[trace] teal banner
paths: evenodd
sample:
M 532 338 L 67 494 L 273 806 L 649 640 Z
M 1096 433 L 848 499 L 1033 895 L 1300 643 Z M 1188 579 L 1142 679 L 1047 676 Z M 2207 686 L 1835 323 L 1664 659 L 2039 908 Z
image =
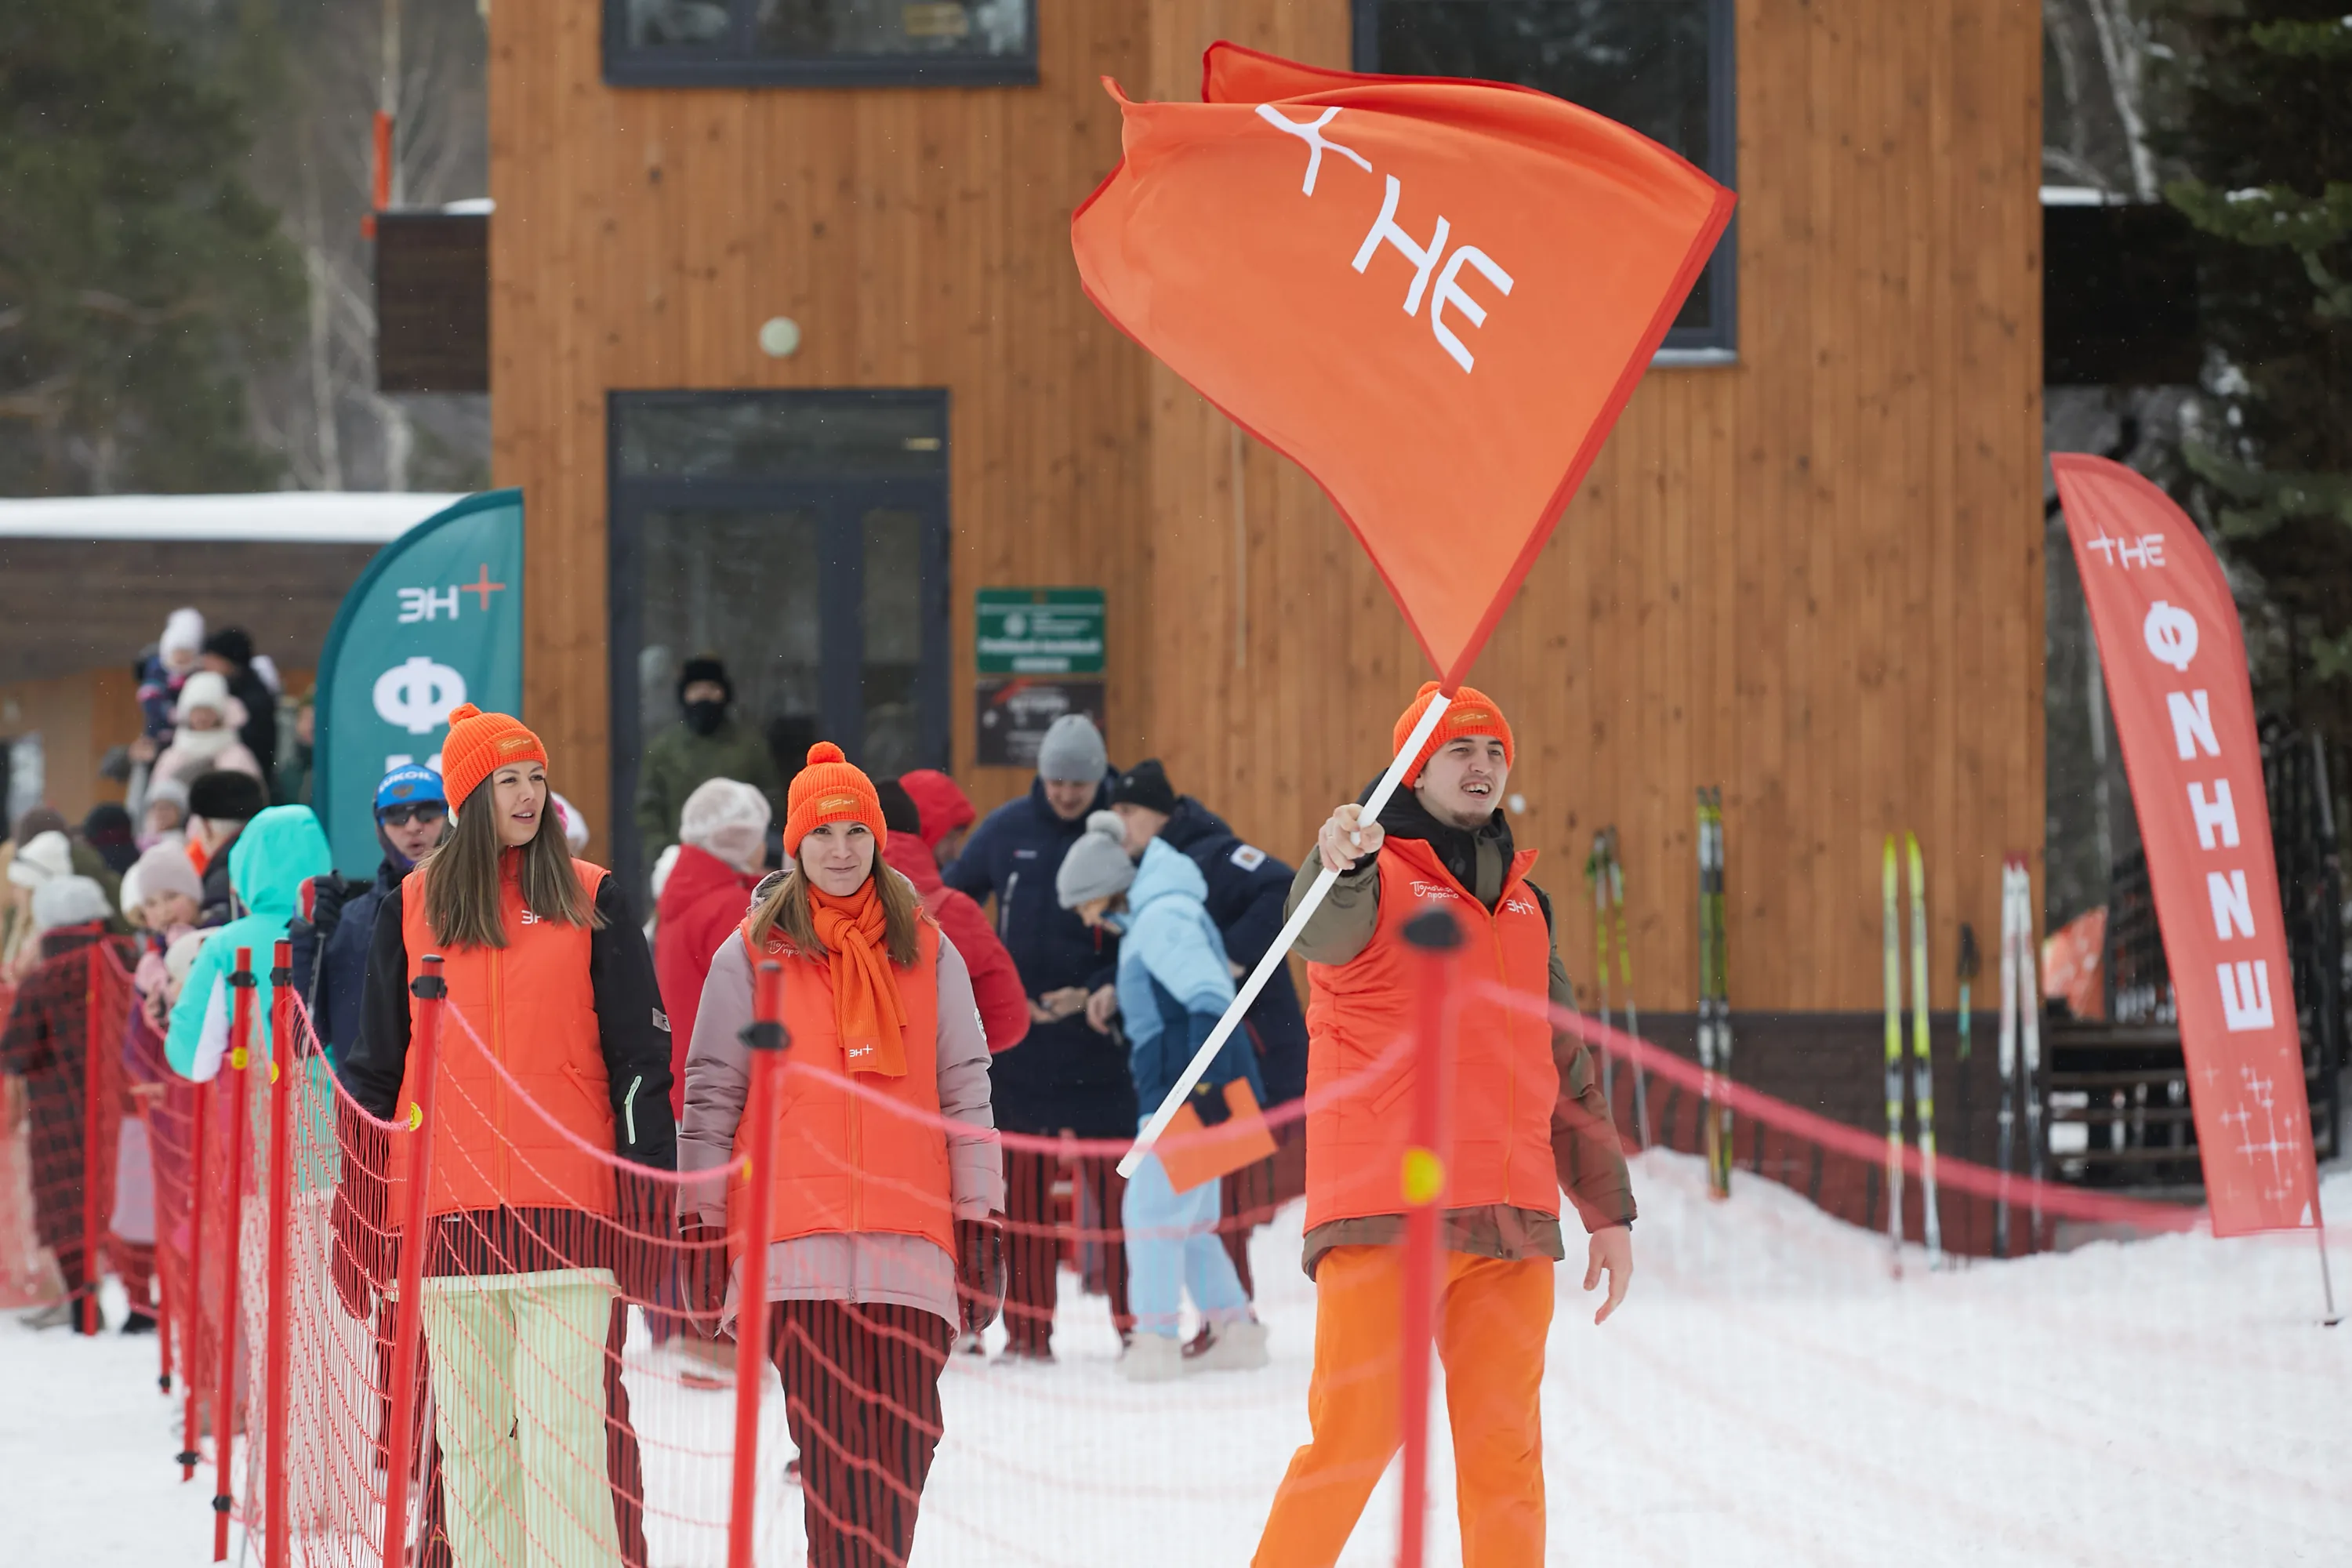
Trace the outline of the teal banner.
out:
M 468 700 L 487 711 L 520 712 L 521 700 L 523 506 L 520 489 L 501 489 L 470 497 L 414 527 L 378 553 L 342 603 L 322 653 L 317 690 L 314 807 L 327 830 L 337 870 L 351 876 L 372 876 L 382 858 L 372 809 L 375 785 L 389 769 L 413 761 L 438 769 L 449 710 Z

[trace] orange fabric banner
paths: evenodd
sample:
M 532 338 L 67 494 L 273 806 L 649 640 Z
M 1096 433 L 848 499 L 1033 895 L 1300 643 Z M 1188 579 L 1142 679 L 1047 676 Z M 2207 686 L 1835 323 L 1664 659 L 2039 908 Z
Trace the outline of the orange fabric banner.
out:
M 1123 116 L 1124 161 L 1073 216 L 1073 244 L 1084 288 L 1104 313 L 1256 437 L 1297 462 L 1321 485 L 1368 551 L 1448 690 L 1462 680 L 1590 465 L 1727 222 L 1735 197 L 1677 155 L 1622 125 L 1544 93 L 1502 84 L 1362 75 L 1314 68 L 1219 42 L 1204 57 L 1203 103 L 1131 103 L 1106 79 Z
M 2163 491 L 2126 467 L 2101 458 L 2060 453 L 2051 462 L 2095 635 L 2110 705 L 2124 754 L 2172 984 L 2212 1226 L 2216 1236 L 2311 1226 L 2318 1223 L 2315 1163 L 2297 1014 L 2267 806 L 2266 787 L 2240 619 L 2224 573 L 2193 522 Z

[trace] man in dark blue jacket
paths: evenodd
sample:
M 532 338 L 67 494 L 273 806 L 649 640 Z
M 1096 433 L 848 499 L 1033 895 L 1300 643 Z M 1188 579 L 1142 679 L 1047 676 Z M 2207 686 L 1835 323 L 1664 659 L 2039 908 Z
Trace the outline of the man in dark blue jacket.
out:
M 1191 796 L 1177 795 L 1158 759 L 1147 759 L 1120 775 L 1112 791 L 1112 807 L 1127 825 L 1129 853 L 1139 857 L 1155 836 L 1187 856 L 1202 872 L 1208 888 L 1204 907 L 1219 930 L 1238 982 L 1255 967 L 1280 931 L 1295 868 L 1241 839 L 1219 816 Z M 1304 1191 L 1304 1123 L 1294 1120 L 1277 1130 L 1280 1149 L 1272 1161 L 1234 1172 L 1225 1178 L 1221 1233 L 1245 1289 L 1253 1289 L 1247 1250 L 1249 1233 L 1267 1222 L 1277 1205 Z M 1270 1107 L 1302 1099 L 1307 1084 L 1307 1030 L 1287 963 L 1276 968 L 1244 1017 Z
M 1084 714 L 1066 714 L 1050 727 L 1040 746 L 1037 779 L 1027 795 L 995 809 L 972 830 L 957 859 L 941 868 L 942 880 L 983 904 L 993 899 L 996 931 L 1013 958 L 1029 1001 L 1032 1024 L 1023 1042 L 991 1059 L 992 1098 L 998 1128 L 1018 1133 L 1053 1135 L 1066 1131 L 1085 1138 L 1131 1138 L 1137 1129 L 1137 1103 L 1124 1046 L 1108 1032 L 1117 1010 L 1117 937 L 1108 930 L 1092 930 L 1058 902 L 1055 879 L 1067 848 L 1083 836 L 1086 817 L 1109 805 L 1109 773 L 1103 738 Z M 1049 1361 L 1058 1273 L 1051 1187 L 1058 1162 L 1042 1154 L 1006 1150 L 1008 1279 L 1004 1310 L 1009 1354 Z M 1125 1184 L 1109 1159 L 1086 1158 L 1077 1163 L 1087 1224 L 1111 1233 L 1121 1209 Z M 1121 1336 L 1129 1331 L 1124 1252 L 1113 1234 L 1103 1243 L 1105 1282 Z
M 371 931 L 379 904 L 444 837 L 449 822 L 445 786 L 437 772 L 414 763 L 394 767 L 378 784 L 374 803 L 377 836 L 384 855 L 373 881 L 362 883 L 330 876 L 309 879 L 289 930 L 293 970 L 319 1037 L 340 1070 L 343 1051 L 356 1040 Z

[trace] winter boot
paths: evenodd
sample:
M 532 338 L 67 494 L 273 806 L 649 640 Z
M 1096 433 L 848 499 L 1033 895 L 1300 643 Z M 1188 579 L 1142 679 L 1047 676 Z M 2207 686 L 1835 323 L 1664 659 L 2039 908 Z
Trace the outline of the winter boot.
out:
M 1121 1375 L 1130 1382 L 1153 1383 L 1180 1379 L 1191 1369 L 1175 1337 L 1140 1331 L 1134 1335 L 1118 1363 Z
M 1265 1326 L 1260 1321 L 1250 1320 L 1212 1324 L 1205 1332 L 1205 1344 L 1196 1340 L 1194 1347 L 1187 1347 L 1186 1357 L 1190 1371 L 1255 1370 L 1268 1365 Z

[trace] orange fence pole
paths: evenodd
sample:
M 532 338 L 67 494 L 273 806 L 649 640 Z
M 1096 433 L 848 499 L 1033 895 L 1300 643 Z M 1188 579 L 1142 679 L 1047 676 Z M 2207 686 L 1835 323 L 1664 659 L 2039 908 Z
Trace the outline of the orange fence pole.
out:
M 79 1331 L 86 1336 L 95 1336 L 101 1327 L 99 1308 L 99 1179 L 100 1144 L 102 1121 L 102 1078 L 98 1036 L 99 945 L 85 949 L 84 1084 L 82 1181 L 82 1276 Z
M 250 947 L 236 949 L 234 970 L 228 980 L 234 993 L 228 1047 L 218 1076 L 227 1079 L 231 1122 L 221 1242 L 225 1262 L 213 1419 L 215 1461 L 214 1562 L 226 1562 L 230 1513 L 233 1504 L 230 1479 L 234 1447 L 234 1377 L 238 1331 L 241 1222 L 241 1205 L 249 1143 L 249 1110 L 247 1089 L 256 977 L 252 973 Z
M 414 1428 L 421 1324 L 421 1292 L 428 1236 L 431 1158 L 435 1141 L 438 1051 L 442 1007 L 447 993 L 439 954 L 425 954 L 409 990 L 421 1002 L 410 1049 L 415 1061 L 419 1097 L 410 1109 L 410 1127 L 415 1141 L 409 1153 L 394 1328 L 382 1562 L 384 1568 L 396 1568 L 404 1557 L 412 1448 L 416 1447 Z
M 178 1457 L 184 1482 L 192 1479 L 200 1458 L 198 1449 L 203 1283 L 202 1279 L 205 1236 L 204 1219 L 209 1173 L 209 1124 L 214 1115 L 214 1085 L 209 1080 L 196 1086 L 192 1175 L 189 1197 L 190 1236 L 188 1278 L 180 1294 L 183 1329 L 187 1361 L 184 1417 L 184 1447 Z
M 1402 1428 L 1402 1513 L 1398 1568 L 1423 1568 L 1425 1555 L 1429 1412 L 1440 1262 L 1442 1201 L 1446 1181 L 1444 1136 L 1456 956 L 1463 939 L 1455 920 L 1434 907 L 1406 924 L 1403 934 L 1413 952 L 1418 1004 L 1413 1060 L 1414 1092 L 1410 1140 L 1399 1172 L 1406 1215 L 1403 1275 L 1401 1396 Z
M 268 1310 L 263 1504 L 266 1510 L 265 1568 L 285 1568 L 289 1561 L 289 1524 L 285 1499 L 287 1426 L 290 1405 L 289 1386 L 289 1343 L 291 1311 L 289 1274 L 291 1187 L 290 1155 L 291 1089 L 297 1063 L 292 1045 L 293 1004 L 290 942 L 276 942 L 272 966 L 270 1184 L 268 1216 Z
M 729 1537 L 728 1568 L 752 1568 L 756 1505 L 758 1414 L 768 1348 L 765 1254 L 772 1184 L 777 1093 L 788 1039 L 782 1026 L 782 973 L 780 963 L 769 958 L 759 964 L 755 991 L 755 1021 L 744 1033 L 751 1053 L 751 1076 L 746 1112 L 748 1131 L 744 1200 L 737 1215 L 741 1282 L 738 1297 L 736 1376 L 737 1397 Z

